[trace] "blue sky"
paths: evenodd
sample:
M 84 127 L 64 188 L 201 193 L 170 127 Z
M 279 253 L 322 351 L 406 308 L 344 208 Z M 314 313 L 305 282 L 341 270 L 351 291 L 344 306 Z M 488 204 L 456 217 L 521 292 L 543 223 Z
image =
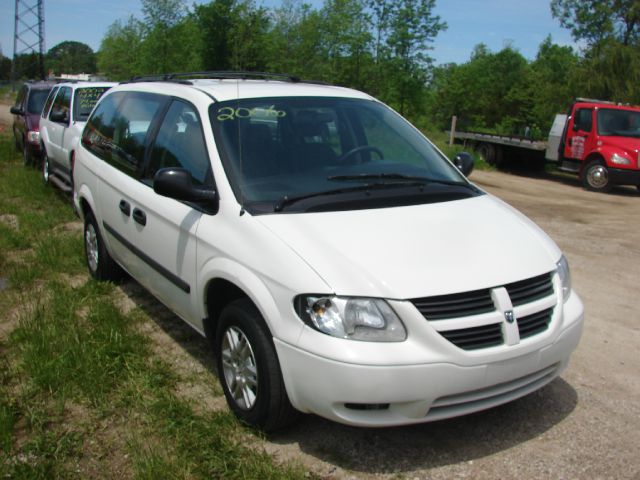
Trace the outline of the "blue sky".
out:
M 467 61 L 473 48 L 478 43 L 485 43 L 494 52 L 509 44 L 530 59 L 534 57 L 540 44 L 549 33 L 555 42 L 564 45 L 574 45 L 569 32 L 561 28 L 556 20 L 552 18 L 548 0 L 437 0 L 436 11 L 448 24 L 448 30 L 437 37 L 431 53 L 437 64 L 451 62 L 461 63 Z M 45 33 L 47 50 L 63 40 L 73 40 L 85 43 L 97 50 L 109 25 L 118 19 L 125 19 L 131 14 L 140 16 L 140 1 L 133 0 L 45 0 Z M 0 43 L 4 56 L 13 56 L 14 0 L 0 0 Z M 280 0 L 256 0 L 258 4 L 270 7 L 280 5 Z M 320 5 L 322 0 L 310 0 L 313 5 Z M 195 3 L 206 3 L 199 0 Z

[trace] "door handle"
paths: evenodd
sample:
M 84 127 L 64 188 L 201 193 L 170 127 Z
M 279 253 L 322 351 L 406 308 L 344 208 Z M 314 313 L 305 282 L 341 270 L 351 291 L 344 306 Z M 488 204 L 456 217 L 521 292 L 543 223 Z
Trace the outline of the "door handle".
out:
M 134 220 L 135 221 L 139 224 L 143 226 L 147 225 L 146 224 L 146 214 L 141 210 L 137 208 L 135 208 L 134 207 L 132 216 Z
M 121 200 L 119 204 L 119 208 L 122 213 L 127 216 L 129 216 L 131 212 L 130 203 L 124 200 Z

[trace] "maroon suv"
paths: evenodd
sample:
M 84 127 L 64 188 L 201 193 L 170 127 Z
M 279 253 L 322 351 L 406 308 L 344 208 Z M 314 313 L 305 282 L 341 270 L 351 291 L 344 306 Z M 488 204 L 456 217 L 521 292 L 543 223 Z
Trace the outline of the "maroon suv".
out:
M 54 84 L 53 82 L 25 82 L 18 93 L 15 104 L 11 109 L 11 113 L 14 115 L 13 128 L 16 149 L 23 152 L 23 156 L 25 165 L 34 165 L 39 162 L 42 153 L 41 148 L 39 126 L 40 115 L 46 100 Z

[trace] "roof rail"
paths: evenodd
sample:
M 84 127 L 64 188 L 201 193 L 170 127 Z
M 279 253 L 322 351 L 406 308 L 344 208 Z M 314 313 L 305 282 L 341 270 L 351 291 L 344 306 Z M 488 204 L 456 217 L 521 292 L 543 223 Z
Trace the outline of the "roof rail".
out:
M 194 72 L 173 73 L 137 76 L 128 81 L 122 83 L 132 83 L 150 81 L 176 82 L 180 83 L 191 84 L 189 80 L 196 79 L 240 79 L 242 80 L 256 78 L 277 80 L 294 83 L 303 82 L 300 78 L 291 75 L 274 73 L 241 71 L 198 71 Z

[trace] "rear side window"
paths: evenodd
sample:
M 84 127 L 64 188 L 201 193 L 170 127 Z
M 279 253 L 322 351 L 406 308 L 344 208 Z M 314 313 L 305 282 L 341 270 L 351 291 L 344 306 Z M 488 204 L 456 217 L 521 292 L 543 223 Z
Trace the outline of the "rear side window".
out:
M 160 128 L 152 149 L 149 166 L 145 177 L 150 180 L 160 168 L 177 167 L 188 170 L 196 184 L 211 183 L 210 163 L 204 140 L 203 131 L 199 116 L 194 108 L 189 104 L 182 101 L 174 100 L 167 113 Z
M 108 96 L 97 106 L 84 131 L 82 141 L 85 146 L 96 155 L 122 171 L 132 176 L 137 176 L 143 163 L 145 147 L 149 130 L 153 120 L 165 100 L 163 96 L 144 93 L 122 93 L 118 92 Z
M 36 114 L 41 114 L 42 110 L 50 91 L 49 89 L 33 89 L 30 93 L 28 101 L 27 110 L 29 113 Z
M 77 121 L 86 121 L 97 102 L 100 98 L 110 87 L 88 87 L 76 89 L 74 96 L 73 109 L 73 118 Z
M 58 87 L 55 87 L 50 93 L 48 97 L 43 108 L 42 117 L 42 118 L 46 118 L 52 105 L 54 99 L 58 91 Z

